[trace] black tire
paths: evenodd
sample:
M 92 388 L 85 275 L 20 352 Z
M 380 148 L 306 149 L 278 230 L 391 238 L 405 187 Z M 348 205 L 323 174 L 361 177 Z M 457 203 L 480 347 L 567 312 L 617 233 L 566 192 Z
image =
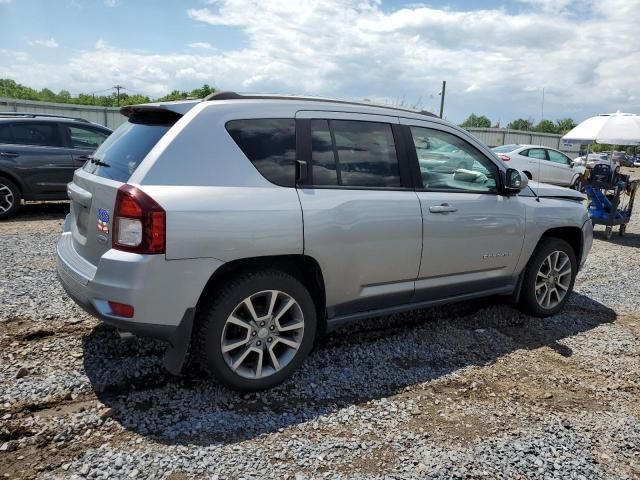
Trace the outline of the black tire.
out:
M 578 177 L 573 183 L 571 186 L 571 188 L 579 192 L 584 192 L 585 188 L 584 189 L 584 184 L 580 177 Z
M 553 237 L 543 237 L 529 261 L 526 268 L 520 295 L 520 308 L 526 313 L 538 317 L 547 317 L 555 314 L 563 308 L 569 297 L 573 289 L 577 272 L 577 263 L 575 253 L 570 245 L 565 241 L 561 239 Z M 536 289 L 535 287 L 538 273 L 547 257 L 557 251 L 564 252 L 569 259 L 571 266 L 571 276 L 567 291 L 559 303 L 551 308 L 546 308 L 540 305 L 536 297 Z
M 266 270 L 253 273 L 242 274 L 229 281 L 221 289 L 206 293 L 207 296 L 198 308 L 193 340 L 195 358 L 201 369 L 227 387 L 238 391 L 251 392 L 270 388 L 280 383 L 293 374 L 301 365 L 312 349 L 317 329 L 316 309 L 311 296 L 307 290 L 296 278 L 277 270 Z M 291 359 L 282 369 L 262 378 L 247 378 L 233 371 L 226 362 L 222 350 L 221 340 L 227 319 L 243 300 L 264 290 L 278 290 L 289 296 L 297 302 L 303 315 L 304 327 L 301 344 Z
M 20 190 L 13 181 L 5 177 L 0 176 L 0 220 L 8 219 L 16 215 L 19 211 L 22 198 Z

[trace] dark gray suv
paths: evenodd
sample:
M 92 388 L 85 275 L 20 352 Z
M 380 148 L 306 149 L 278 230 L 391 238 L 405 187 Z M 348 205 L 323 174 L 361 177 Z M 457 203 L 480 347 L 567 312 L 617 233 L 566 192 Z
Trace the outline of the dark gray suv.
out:
M 9 218 L 17 214 L 22 200 L 67 200 L 66 186 L 73 178 L 73 172 L 84 164 L 90 155 L 111 133 L 110 129 L 83 119 L 69 117 L 22 113 L 0 113 L 0 220 Z

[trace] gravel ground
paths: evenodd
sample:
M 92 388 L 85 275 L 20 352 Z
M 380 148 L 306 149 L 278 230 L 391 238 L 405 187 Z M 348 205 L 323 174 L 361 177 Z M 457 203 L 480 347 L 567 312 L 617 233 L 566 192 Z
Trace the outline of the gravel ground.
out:
M 321 339 L 301 371 L 285 384 L 262 394 L 237 395 L 192 373 L 175 378 L 161 369 L 163 344 L 141 339 L 124 340 L 76 307 L 59 286 L 54 275 L 54 247 L 67 208 L 65 204 L 32 205 L 18 219 L 0 224 L 0 474 L 8 478 L 274 478 L 299 480 L 309 478 L 488 478 L 632 479 L 640 477 L 640 302 L 637 285 L 640 272 L 640 216 L 636 214 L 626 236 L 607 241 L 599 231 L 586 267 L 578 276 L 576 290 L 564 312 L 544 321 L 526 316 L 499 300 L 488 299 L 361 322 Z

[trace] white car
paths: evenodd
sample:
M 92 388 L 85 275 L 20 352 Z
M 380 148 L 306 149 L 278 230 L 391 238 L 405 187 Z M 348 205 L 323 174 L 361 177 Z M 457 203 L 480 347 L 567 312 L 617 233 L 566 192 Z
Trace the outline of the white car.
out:
M 640 157 L 636 158 L 635 158 L 633 162 L 633 166 L 636 167 L 640 167 Z
M 586 169 L 581 166 L 575 166 L 571 159 L 562 152 L 548 147 L 536 145 L 522 145 L 512 144 L 492 148 L 493 152 L 508 166 L 522 171 L 531 179 L 535 181 L 575 188 L 580 188 L 582 175 Z

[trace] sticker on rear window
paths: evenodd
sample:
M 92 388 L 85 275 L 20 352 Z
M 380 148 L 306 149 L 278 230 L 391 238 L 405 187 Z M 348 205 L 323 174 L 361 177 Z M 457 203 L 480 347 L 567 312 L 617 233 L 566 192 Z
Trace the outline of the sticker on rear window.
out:
M 98 210 L 98 214 L 97 231 L 104 234 L 109 235 L 109 228 L 108 224 L 109 220 L 109 212 L 102 208 Z

